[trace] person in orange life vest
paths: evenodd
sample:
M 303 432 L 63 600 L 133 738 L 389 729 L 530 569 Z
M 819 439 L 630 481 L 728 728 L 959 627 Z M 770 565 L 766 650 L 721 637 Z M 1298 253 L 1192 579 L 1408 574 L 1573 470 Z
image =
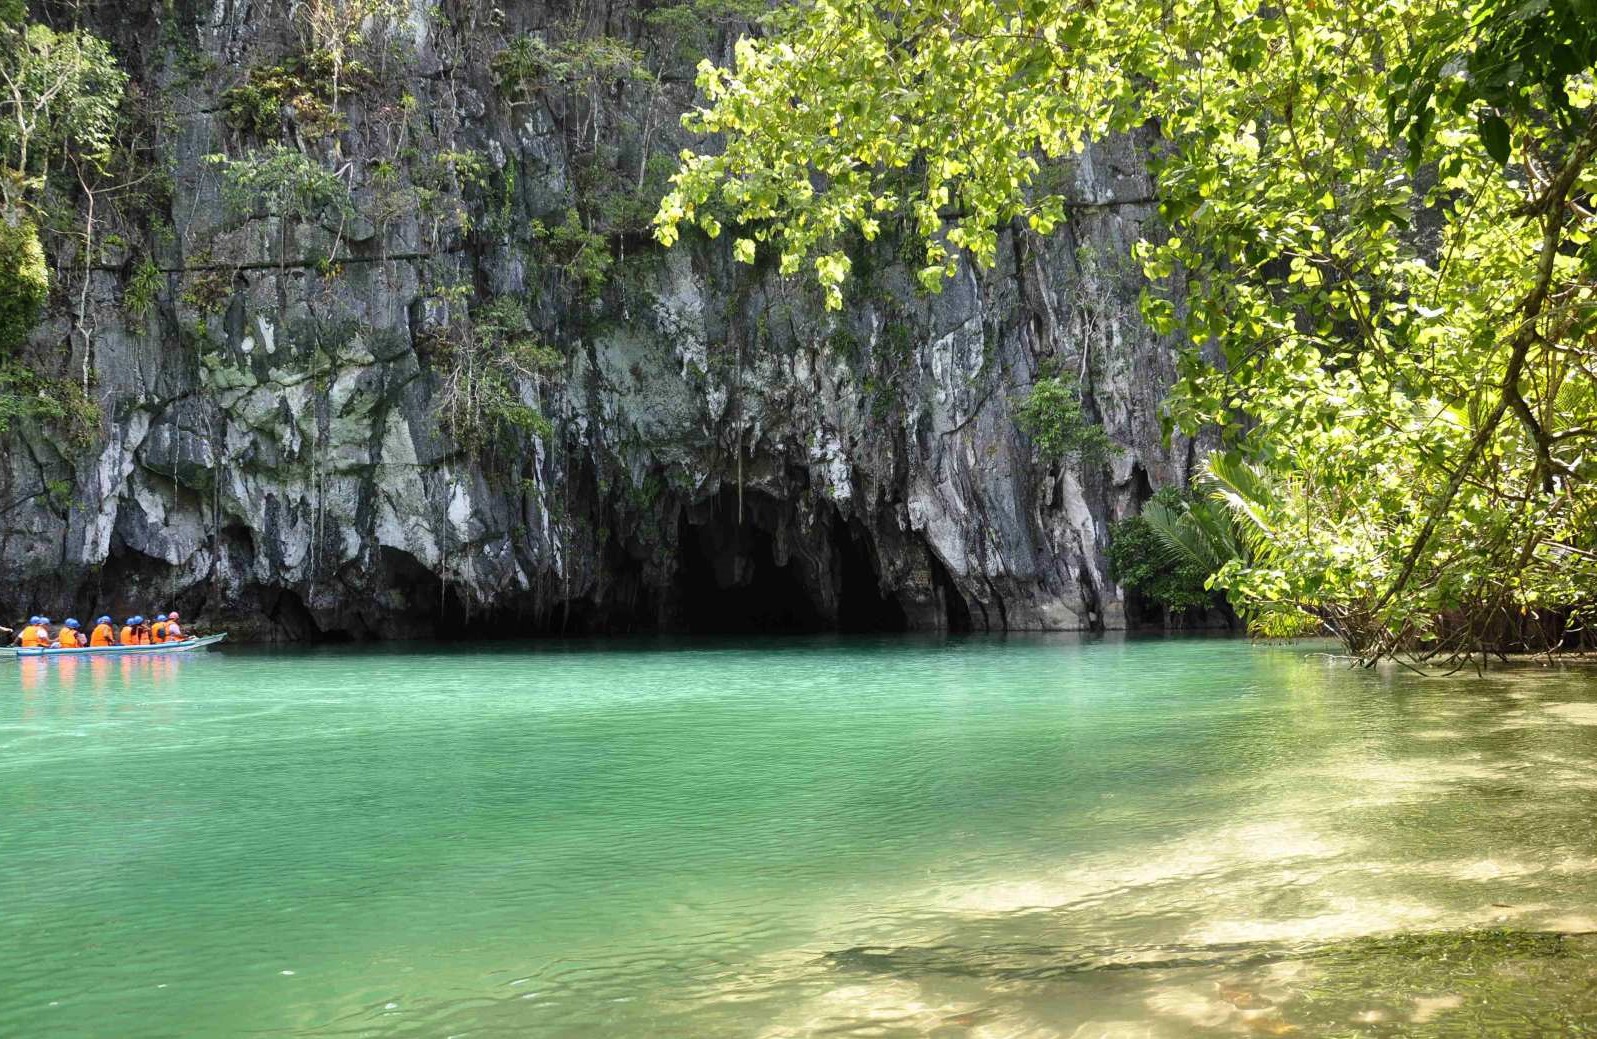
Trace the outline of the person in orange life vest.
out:
M 167 615 L 166 635 L 165 642 L 177 642 L 184 641 L 186 637 L 179 624 L 179 614 L 174 611 Z
M 108 616 L 103 616 L 98 619 L 91 635 L 89 643 L 91 647 L 108 647 L 116 644 L 115 633 Z
M 48 634 L 41 626 L 43 619 L 40 615 L 30 616 L 29 623 L 23 628 L 19 638 L 20 645 L 25 648 L 41 648 L 47 646 L 49 641 Z
M 165 615 L 161 613 L 157 612 L 154 620 L 151 626 L 151 641 L 155 643 L 165 642 L 166 624 Z
M 138 645 L 138 628 L 143 622 L 142 616 L 136 615 L 127 619 L 119 634 L 119 641 L 121 646 L 131 646 Z
M 85 642 L 79 630 L 80 624 L 76 619 L 68 618 L 64 623 L 52 645 L 58 648 L 80 648 Z

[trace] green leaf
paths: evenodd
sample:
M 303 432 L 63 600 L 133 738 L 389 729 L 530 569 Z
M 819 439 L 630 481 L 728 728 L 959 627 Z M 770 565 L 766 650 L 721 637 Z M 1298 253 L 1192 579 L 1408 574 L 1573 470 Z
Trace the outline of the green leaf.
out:
M 1501 116 L 1494 114 L 1483 115 L 1480 121 L 1479 130 L 1482 142 L 1489 156 L 1500 165 L 1508 163 L 1510 156 L 1510 129 L 1506 121 Z

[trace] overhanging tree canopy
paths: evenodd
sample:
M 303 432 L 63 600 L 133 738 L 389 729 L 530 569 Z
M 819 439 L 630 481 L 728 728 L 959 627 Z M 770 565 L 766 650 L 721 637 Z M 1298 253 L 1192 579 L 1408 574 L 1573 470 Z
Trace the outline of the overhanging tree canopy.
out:
M 1215 578 L 1267 625 L 1285 631 L 1307 616 L 1327 621 L 1366 661 L 1405 650 L 1450 651 L 1559 641 L 1593 603 L 1597 563 L 1591 449 L 1597 445 L 1597 341 L 1592 156 L 1597 147 L 1597 5 L 1588 0 L 1460 4 L 1437 0 L 1295 0 L 1278 8 L 1233 0 L 908 0 L 817 0 L 781 16 L 769 38 L 741 40 L 734 70 L 700 66 L 706 103 L 687 124 L 722 141 L 719 150 L 687 156 L 656 221 L 667 245 L 688 222 L 713 235 L 732 223 L 740 260 L 770 250 L 788 275 L 809 268 L 837 307 L 851 238 L 879 235 L 889 215 L 903 214 L 923 253 L 922 283 L 935 290 L 963 256 L 990 265 L 1002 229 L 1047 233 L 1068 204 L 1045 172 L 1097 137 L 1149 127 L 1164 230 L 1138 246 L 1148 282 L 1142 314 L 1156 330 L 1183 329 L 1190 344 L 1168 412 L 1181 427 L 1220 426 L 1234 455 L 1253 463 L 1245 488 L 1217 480 L 1254 547 Z M 1198 351 L 1208 344 L 1225 360 L 1209 366 Z

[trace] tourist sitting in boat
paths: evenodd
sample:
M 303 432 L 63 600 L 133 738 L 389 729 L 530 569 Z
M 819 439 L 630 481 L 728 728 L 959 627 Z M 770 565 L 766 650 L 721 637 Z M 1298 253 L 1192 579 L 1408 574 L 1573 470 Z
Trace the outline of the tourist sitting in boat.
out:
M 38 615 L 33 615 L 29 620 L 28 624 L 23 628 L 19 638 L 20 645 L 25 648 L 38 648 L 48 646 L 50 640 L 46 629 L 42 628 L 42 622 L 46 619 Z
M 31 655 L 38 651 L 116 650 L 129 648 L 166 647 L 179 643 L 205 646 L 221 640 L 225 634 L 202 637 L 188 635 L 181 627 L 178 613 L 156 614 L 153 622 L 142 615 L 129 616 L 119 630 L 109 616 L 100 616 L 95 620 L 92 635 L 88 633 L 87 626 L 72 618 L 65 620 L 56 633 L 52 636 L 49 618 L 37 615 L 31 618 L 10 644 Z M 13 630 L 0 625 L 0 642 Z M 158 622 L 161 637 L 155 637 Z
M 80 648 L 86 644 L 86 640 L 79 630 L 80 626 L 79 622 L 73 618 L 67 618 L 51 645 L 52 648 Z

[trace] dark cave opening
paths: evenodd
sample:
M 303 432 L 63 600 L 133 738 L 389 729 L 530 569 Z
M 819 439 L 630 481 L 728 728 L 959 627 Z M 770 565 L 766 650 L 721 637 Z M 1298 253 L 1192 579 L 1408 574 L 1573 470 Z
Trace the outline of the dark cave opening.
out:
M 927 553 L 932 582 L 943 610 L 945 631 L 950 634 L 971 633 L 974 629 L 974 621 L 970 607 L 947 568 L 929 547 Z
M 677 588 L 681 625 L 690 633 L 800 632 L 823 630 L 825 618 L 798 571 L 799 561 L 791 558 L 784 566 L 776 562 L 774 535 L 750 523 L 738 524 L 735 506 L 731 512 L 718 507 L 707 522 L 694 524 L 685 509 L 679 518 L 680 563 Z
M 866 534 L 857 521 L 847 521 L 835 514 L 831 535 L 839 591 L 837 628 L 846 632 L 902 632 L 908 627 L 905 612 L 897 599 L 882 592 L 879 579 L 880 569 Z
M 763 496 L 748 493 L 744 498 L 741 522 L 736 494 L 724 493 L 702 508 L 681 511 L 678 523 L 679 567 L 674 596 L 677 625 L 689 634 L 804 633 L 832 631 L 859 632 L 905 631 L 906 615 L 896 600 L 880 591 L 879 570 L 864 530 L 835 513 L 822 541 L 811 541 L 807 554 L 800 546 L 780 546 L 781 504 Z

